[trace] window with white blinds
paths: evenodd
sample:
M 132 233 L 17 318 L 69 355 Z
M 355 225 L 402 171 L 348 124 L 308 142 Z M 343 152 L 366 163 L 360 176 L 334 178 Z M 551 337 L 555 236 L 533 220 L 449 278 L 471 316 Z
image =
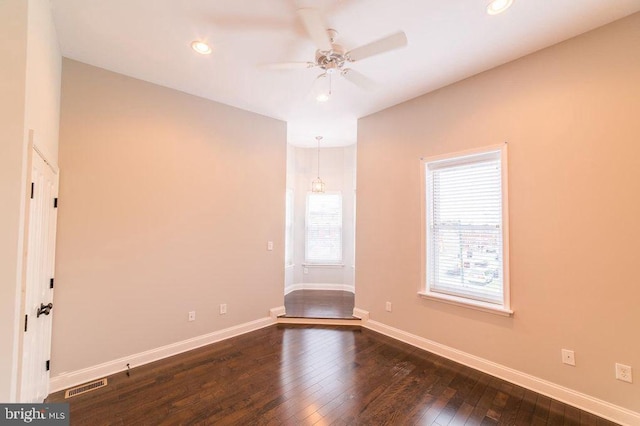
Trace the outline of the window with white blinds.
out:
M 505 311 L 509 311 L 508 290 L 508 270 L 505 266 L 508 256 L 505 243 L 508 239 L 506 211 L 506 144 L 489 150 L 424 160 L 426 190 L 426 294 L 449 300 Z
M 342 198 L 341 193 L 308 193 L 307 198 L 306 218 L 305 259 L 307 263 L 326 264 L 337 264 L 342 262 Z

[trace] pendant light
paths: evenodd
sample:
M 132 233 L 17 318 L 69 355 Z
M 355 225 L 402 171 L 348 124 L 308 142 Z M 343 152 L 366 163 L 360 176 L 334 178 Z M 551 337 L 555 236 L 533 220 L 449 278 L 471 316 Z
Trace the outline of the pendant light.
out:
M 316 136 L 317 144 L 317 161 L 318 165 L 317 170 L 317 179 L 312 181 L 311 190 L 314 193 L 325 193 L 325 183 L 321 180 L 319 171 L 320 167 L 320 140 L 324 137 L 320 136 Z

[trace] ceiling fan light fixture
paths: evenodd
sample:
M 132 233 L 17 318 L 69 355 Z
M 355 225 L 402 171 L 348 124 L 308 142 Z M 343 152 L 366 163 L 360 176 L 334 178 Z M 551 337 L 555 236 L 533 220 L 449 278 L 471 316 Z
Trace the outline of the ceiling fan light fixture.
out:
M 313 92 L 313 97 L 318 102 L 327 102 L 331 96 L 331 78 L 333 74 L 344 77 L 350 82 L 365 90 L 374 89 L 372 82 L 364 76 L 358 73 L 351 72 L 344 66 L 348 63 L 358 61 L 407 46 L 408 42 L 405 32 L 400 31 L 356 48 L 349 50 L 340 45 L 335 43 L 338 33 L 334 28 L 327 28 L 325 21 L 318 8 L 310 7 L 303 7 L 296 11 L 309 37 L 316 47 L 314 62 L 292 62 L 276 64 L 270 64 L 267 68 L 274 69 L 320 68 L 322 73 L 319 77 L 329 77 L 329 87 L 328 91 L 317 89 L 320 84 L 317 80 Z
M 486 10 L 489 15 L 496 15 L 501 13 L 508 9 L 512 5 L 514 0 L 492 0 L 488 5 Z
M 191 43 L 191 46 L 193 50 L 200 54 L 206 55 L 211 53 L 212 51 L 211 47 L 206 43 L 201 41 L 196 40 Z
M 332 93 L 332 88 L 331 73 L 326 72 L 317 76 L 315 83 L 314 92 L 315 100 L 319 103 L 323 103 L 329 101 Z

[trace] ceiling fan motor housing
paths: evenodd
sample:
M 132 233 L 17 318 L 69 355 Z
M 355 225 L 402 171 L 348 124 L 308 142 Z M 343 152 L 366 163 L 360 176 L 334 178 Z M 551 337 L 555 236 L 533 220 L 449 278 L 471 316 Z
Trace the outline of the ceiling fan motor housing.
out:
M 328 51 L 316 50 L 316 62 L 319 67 L 329 72 L 333 72 L 342 68 L 346 60 L 345 53 L 346 55 L 346 50 L 341 46 L 336 44 L 332 44 L 332 49 Z

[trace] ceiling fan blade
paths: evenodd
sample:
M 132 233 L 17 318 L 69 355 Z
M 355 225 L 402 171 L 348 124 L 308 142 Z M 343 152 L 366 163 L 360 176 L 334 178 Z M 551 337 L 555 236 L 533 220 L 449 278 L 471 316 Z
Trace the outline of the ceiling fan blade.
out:
M 307 32 L 311 39 L 319 50 L 326 51 L 331 50 L 332 46 L 323 17 L 317 9 L 311 8 L 302 8 L 297 10 L 297 12 L 304 25 Z
M 342 71 L 342 76 L 347 80 L 364 90 L 370 91 L 374 90 L 377 86 L 375 82 L 359 72 L 349 68 L 347 68 Z
M 284 62 L 282 63 L 276 63 L 262 64 L 258 66 L 263 69 L 277 70 L 300 69 L 313 68 L 317 64 L 310 62 Z
M 347 52 L 346 56 L 351 61 L 357 61 L 376 55 L 390 51 L 407 45 L 407 38 L 404 32 L 402 31 L 389 36 L 370 43 Z

